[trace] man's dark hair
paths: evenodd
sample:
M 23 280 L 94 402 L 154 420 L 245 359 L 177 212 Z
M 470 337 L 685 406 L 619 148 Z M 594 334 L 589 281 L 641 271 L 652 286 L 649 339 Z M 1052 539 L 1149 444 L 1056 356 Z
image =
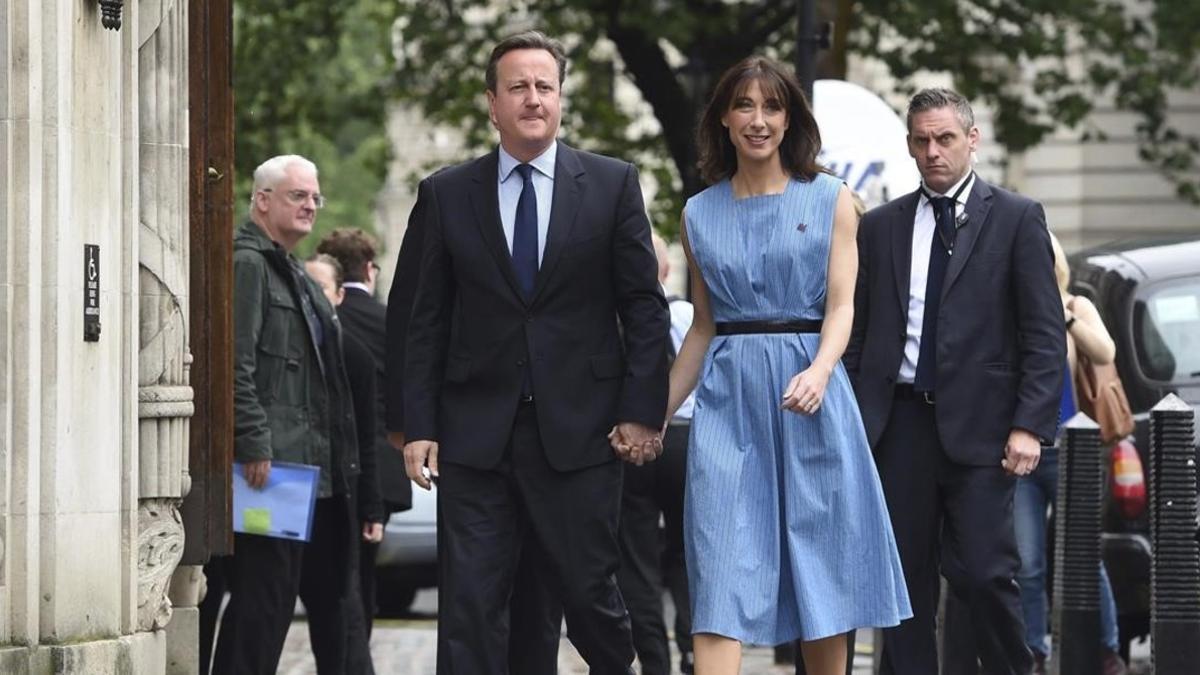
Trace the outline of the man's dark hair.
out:
M 757 81 L 764 99 L 776 99 L 787 112 L 788 128 L 779 147 L 781 163 L 788 175 L 808 181 L 824 170 L 815 160 L 821 149 L 820 133 L 807 98 L 794 76 L 773 60 L 759 56 L 750 56 L 734 65 L 722 75 L 702 116 L 697 135 L 700 171 L 706 182 L 713 184 L 732 176 L 737 168 L 736 151 L 729 137 L 729 131 L 722 123 L 722 117 L 730 110 L 735 99 L 744 94 L 751 82 Z
M 911 125 L 913 117 L 917 114 L 930 110 L 948 107 L 953 110 L 964 132 L 968 132 L 975 124 L 973 111 L 967 99 L 959 93 L 947 88 L 926 88 L 914 95 L 909 103 L 906 119 L 907 130 L 911 132 Z
M 366 282 L 366 264 L 374 262 L 377 254 L 377 244 L 375 238 L 361 229 L 344 227 L 333 230 L 321 239 L 316 248 L 317 253 L 330 255 L 339 263 L 347 282 Z
M 558 67 L 560 88 L 564 82 L 567 68 L 567 60 L 565 50 L 562 44 L 557 40 L 550 38 L 539 31 L 531 30 L 513 35 L 503 40 L 495 46 L 490 55 L 485 75 L 486 86 L 488 91 L 495 92 L 497 84 L 497 63 L 508 52 L 520 49 L 540 49 L 549 52 L 555 60 Z

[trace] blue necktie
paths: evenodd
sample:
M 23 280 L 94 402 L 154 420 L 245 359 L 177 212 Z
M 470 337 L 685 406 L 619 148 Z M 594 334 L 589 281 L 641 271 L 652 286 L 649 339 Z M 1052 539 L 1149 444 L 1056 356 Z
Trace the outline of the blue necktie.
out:
M 932 238 L 926 285 L 924 311 L 918 361 L 913 386 L 916 391 L 934 391 L 936 383 L 936 358 L 937 324 L 941 292 L 950 255 L 943 232 L 954 232 L 955 200 L 948 197 L 934 197 L 929 200 L 934 212 L 937 232 Z M 948 245 L 953 246 L 952 239 Z
M 536 194 L 532 180 L 533 167 L 528 164 L 521 164 L 514 168 L 522 177 L 523 185 L 516 209 L 512 246 L 512 261 L 517 279 L 527 299 L 532 296 L 538 268 L 538 223 Z

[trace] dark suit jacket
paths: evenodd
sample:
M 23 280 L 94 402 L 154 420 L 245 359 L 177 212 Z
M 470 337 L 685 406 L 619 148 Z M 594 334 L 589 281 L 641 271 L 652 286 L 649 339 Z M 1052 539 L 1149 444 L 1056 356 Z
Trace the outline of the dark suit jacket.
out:
M 389 301 L 389 345 L 406 340 L 403 369 L 389 368 L 389 428 L 401 420 L 408 440 L 438 440 L 440 460 L 487 470 L 500 462 L 512 429 L 526 369 L 530 372 L 539 428 L 550 465 L 564 471 L 615 461 L 606 434 L 617 421 L 638 422 L 657 429 L 663 424 L 667 394 L 666 360 L 669 314 L 656 277 L 657 269 L 636 169 L 630 164 L 558 144 L 549 228 L 542 262 L 531 299 L 522 296 L 498 214 L 498 151 L 437 173 L 421 182 L 414 214 L 400 256 L 400 270 L 411 270 L 413 244 L 420 242 L 420 272 L 407 325 L 402 309 L 412 275 L 397 274 Z M 403 383 L 402 410 L 395 398 L 396 379 Z M 625 331 L 618 335 L 618 317 Z
M 1023 428 L 1047 440 L 1055 433 L 1065 360 L 1065 333 L 1062 308 L 1053 270 L 1053 254 L 1041 204 L 988 184 L 977 177 L 966 205 L 967 223 L 960 228 L 942 289 L 936 349 L 936 420 L 941 441 L 949 458 L 968 465 L 998 465 L 1011 428 Z M 906 343 L 912 234 L 919 195 L 916 191 L 875 209 L 864 215 L 858 232 L 859 272 L 856 289 L 854 326 L 844 362 L 853 379 L 868 437 L 874 447 L 888 423 L 896 380 Z
M 374 361 L 367 347 L 349 331 L 343 331 L 343 349 L 346 367 L 346 373 L 354 406 L 355 424 L 361 470 L 353 490 L 358 523 L 367 522 L 383 523 L 386 519 L 380 495 L 375 437 L 377 388 Z
M 387 355 L 386 308 L 363 290 L 355 288 L 346 288 L 344 300 L 337 310 L 346 332 L 354 336 L 368 349 L 373 360 L 377 395 L 374 410 L 375 426 L 370 430 L 375 439 L 374 447 L 377 460 L 378 487 L 386 509 L 390 512 L 403 511 L 411 508 L 411 482 L 407 477 L 401 452 L 390 445 L 386 437 L 385 414 L 385 367 Z

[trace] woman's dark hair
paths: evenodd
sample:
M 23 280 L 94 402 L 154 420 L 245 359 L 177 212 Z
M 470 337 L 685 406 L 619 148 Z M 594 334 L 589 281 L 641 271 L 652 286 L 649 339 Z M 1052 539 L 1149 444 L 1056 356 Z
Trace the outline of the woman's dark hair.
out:
M 808 181 L 824 170 L 815 160 L 821 149 L 820 133 L 807 98 L 793 75 L 773 60 L 759 56 L 750 56 L 731 67 L 722 75 L 702 116 L 697 133 L 699 156 L 698 164 L 702 177 L 711 185 L 732 176 L 737 169 L 737 156 L 727 128 L 722 124 L 722 118 L 731 108 L 733 101 L 744 93 L 752 81 L 757 81 L 764 98 L 778 100 L 787 112 L 788 126 L 779 148 L 781 163 L 785 171 L 793 177 Z

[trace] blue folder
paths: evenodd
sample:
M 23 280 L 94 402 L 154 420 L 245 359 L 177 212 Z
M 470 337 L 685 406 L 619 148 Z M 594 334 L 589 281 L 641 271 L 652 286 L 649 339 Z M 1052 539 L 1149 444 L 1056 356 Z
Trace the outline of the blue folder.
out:
M 310 538 L 314 508 L 318 490 L 320 470 L 315 466 L 282 462 L 272 462 L 267 484 L 261 489 L 255 489 L 249 486 L 245 479 L 242 464 L 236 461 L 233 465 L 233 528 L 237 532 L 308 542 Z

